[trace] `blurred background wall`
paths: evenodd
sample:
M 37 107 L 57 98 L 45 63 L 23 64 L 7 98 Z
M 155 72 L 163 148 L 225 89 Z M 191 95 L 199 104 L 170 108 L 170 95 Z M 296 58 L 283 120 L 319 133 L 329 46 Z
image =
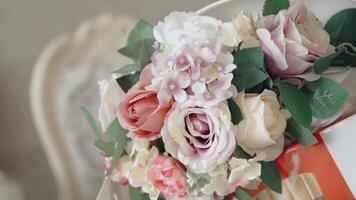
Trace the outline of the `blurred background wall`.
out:
M 135 18 L 144 18 L 154 23 L 161 19 L 171 11 L 175 10 L 194 11 L 214 1 L 213 0 L 90 0 L 0 0 L 0 170 L 22 190 L 24 198 L 30 200 L 56 200 L 56 185 L 44 152 L 35 130 L 31 117 L 29 99 L 29 84 L 34 64 L 43 49 L 52 38 L 64 33 L 71 33 L 84 20 L 105 13 L 133 16 Z M 0 200 L 6 200 L 2 194 L 0 189 Z M 102 173 L 100 170 L 92 173 Z

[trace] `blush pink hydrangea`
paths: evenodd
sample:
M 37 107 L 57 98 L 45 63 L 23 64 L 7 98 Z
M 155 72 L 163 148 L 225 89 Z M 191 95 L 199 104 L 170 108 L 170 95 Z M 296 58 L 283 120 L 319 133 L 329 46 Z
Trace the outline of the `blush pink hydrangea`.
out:
M 150 180 L 156 188 L 158 188 L 160 192 L 165 196 L 170 197 L 184 197 L 187 195 L 186 191 L 187 183 L 185 177 L 181 173 L 181 172 L 173 158 L 166 156 L 158 156 L 152 160 L 149 166 L 148 171 L 148 176 Z

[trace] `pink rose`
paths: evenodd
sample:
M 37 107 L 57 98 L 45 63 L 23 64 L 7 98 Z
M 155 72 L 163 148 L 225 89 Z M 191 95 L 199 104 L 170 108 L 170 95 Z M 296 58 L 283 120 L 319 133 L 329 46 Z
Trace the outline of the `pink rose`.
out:
M 301 77 L 310 80 L 314 80 L 318 78 L 311 68 L 316 60 L 331 53 L 333 49 L 330 43 L 330 39 L 328 33 L 323 28 L 321 24 L 305 7 L 300 0 L 295 0 L 289 9 L 280 11 L 277 15 L 273 15 L 267 16 L 262 19 L 262 28 L 257 29 L 256 33 L 265 56 L 268 69 L 275 74 L 284 77 Z
M 161 132 L 166 151 L 168 152 L 195 173 L 206 173 L 211 171 L 220 165 L 226 162 L 235 149 L 236 143 L 232 127 L 230 112 L 225 102 L 218 105 L 204 108 L 195 101 L 189 100 L 183 103 L 176 103 L 166 118 L 164 126 Z
M 123 100 L 119 105 L 118 116 L 120 123 L 123 127 L 129 130 L 129 137 L 134 138 L 147 138 L 151 140 L 156 139 L 160 137 L 160 131 L 163 125 L 165 117 L 171 106 L 171 101 L 164 105 L 160 105 L 157 96 L 157 92 L 152 90 L 146 90 L 144 86 L 148 86 L 151 82 L 153 76 L 151 72 L 151 65 L 147 65 L 141 73 L 140 79 L 128 92 Z
M 159 189 L 162 194 L 169 197 L 186 197 L 186 191 L 187 183 L 185 179 L 173 158 L 166 156 L 158 156 L 152 160 L 149 166 L 148 171 L 148 176 L 151 181 L 155 187 Z

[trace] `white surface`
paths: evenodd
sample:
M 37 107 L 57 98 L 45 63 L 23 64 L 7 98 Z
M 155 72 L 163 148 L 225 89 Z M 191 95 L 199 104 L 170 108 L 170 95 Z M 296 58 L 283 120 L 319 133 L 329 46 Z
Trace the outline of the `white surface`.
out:
M 356 113 L 346 119 L 332 126 L 321 132 L 321 136 L 337 166 L 345 180 L 352 192 L 355 197 L 356 195 L 356 161 L 355 157 L 356 151 L 356 147 L 355 143 L 356 139 Z

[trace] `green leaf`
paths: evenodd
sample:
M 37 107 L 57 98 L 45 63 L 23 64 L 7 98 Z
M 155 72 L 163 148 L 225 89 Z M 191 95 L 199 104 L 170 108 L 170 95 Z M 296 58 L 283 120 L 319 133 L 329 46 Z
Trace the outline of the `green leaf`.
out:
M 127 139 L 126 141 L 120 142 L 115 143 L 114 150 L 113 155 L 112 153 L 112 158 L 111 165 L 107 173 L 107 176 L 111 174 L 112 170 L 116 167 L 118 161 L 124 152 L 126 147 Z
M 138 82 L 140 75 L 137 73 L 133 74 L 132 74 L 121 77 L 115 80 L 117 81 L 117 82 L 124 91 L 127 92 L 132 86 Z
M 254 87 L 268 78 L 269 76 L 265 69 L 264 57 L 260 48 L 256 47 L 257 48 L 248 48 L 238 51 L 234 52 L 234 62 L 237 67 L 233 72 L 234 76 L 232 82 L 239 90 L 241 90 Z
M 349 43 L 353 45 L 354 46 L 356 46 L 356 36 L 355 38 L 356 32 L 356 19 L 355 21 L 356 15 L 356 8 L 350 8 L 341 11 L 336 14 L 329 19 L 325 26 L 325 30 L 329 33 L 331 42 L 334 46 L 336 46 L 341 43 Z M 338 65 L 345 65 L 356 66 L 356 57 L 355 55 L 351 55 L 345 52 L 346 53 L 341 54 L 340 59 L 338 59 Z M 347 49 L 352 52 L 351 48 Z
M 123 129 L 117 119 L 115 119 L 109 126 L 105 133 L 103 134 L 106 136 L 111 140 L 109 141 L 115 142 L 113 151 L 111 154 L 113 158 L 112 160 L 110 169 L 108 170 L 108 174 L 110 174 L 112 170 L 116 165 L 117 162 L 123 153 L 124 153 L 128 140 L 126 133 L 127 135 L 127 130 Z
M 154 51 L 153 45 L 155 40 L 153 39 L 141 39 L 143 40 L 138 40 L 133 42 L 133 43 L 128 44 L 126 47 L 119 49 L 119 52 L 123 55 L 130 58 L 139 65 L 141 69 L 145 66 L 151 62 L 151 57 Z
M 240 109 L 236 103 L 231 99 L 228 99 L 228 106 L 230 110 L 231 116 L 231 120 L 235 126 L 237 124 L 244 119 Z
M 119 52 L 125 56 L 130 58 L 136 63 L 137 67 L 142 68 L 148 64 L 149 64 L 151 60 L 151 56 L 154 50 L 153 46 L 155 40 L 153 34 L 153 29 L 152 25 L 147 22 L 148 21 L 140 20 L 131 31 L 128 37 L 127 44 L 125 47 L 120 49 Z
M 140 66 L 139 66 L 136 64 L 129 64 L 111 73 L 113 73 L 119 75 L 121 76 L 119 77 L 125 76 L 131 74 L 132 74 L 141 70 Z
M 148 22 L 142 19 L 134 26 L 134 27 L 130 32 L 128 38 L 127 43 L 130 44 L 138 40 L 146 39 L 150 39 L 154 38 L 153 33 L 153 26 Z
M 289 0 L 265 0 L 265 2 L 263 8 L 263 16 L 271 15 L 275 15 L 276 14 L 281 10 L 288 9 L 290 4 L 289 5 Z
M 355 38 L 356 32 L 356 19 L 355 21 L 356 15 L 356 8 L 351 8 L 340 11 L 329 19 L 325 26 L 325 29 L 330 35 L 331 44 L 336 45 L 340 43 L 347 42 L 352 43 L 354 46 L 356 43 L 356 36 Z
M 313 116 L 320 119 L 326 119 L 330 117 L 339 112 L 342 108 L 348 97 L 348 93 L 342 86 L 335 82 L 329 79 L 321 78 L 316 81 L 307 83 L 304 87 L 309 90 L 310 104 Z
M 129 192 L 130 200 L 142 200 L 143 197 L 143 193 L 140 188 L 134 188 L 131 186 L 129 186 Z
M 290 112 L 293 118 L 297 122 L 303 126 L 309 128 L 312 118 L 312 114 L 308 99 L 306 95 L 300 90 L 295 86 L 290 83 L 286 82 L 280 82 L 279 85 L 279 89 L 283 104 L 285 105 Z
M 86 119 L 91 127 L 96 137 L 99 138 L 101 134 L 101 131 L 98 129 L 97 124 L 95 119 L 92 115 L 88 109 L 82 106 L 81 105 L 81 109 L 83 113 L 84 114 Z
M 251 159 L 252 157 L 252 156 L 245 152 L 241 147 L 237 145 L 233 154 L 236 158 L 243 159 Z
M 325 57 L 323 57 L 316 61 L 313 66 L 314 70 L 317 74 L 319 74 L 323 72 L 330 67 L 336 58 L 342 54 L 345 50 L 346 49 L 339 49 L 339 50 Z
M 234 192 L 234 196 L 239 200 L 252 200 L 252 198 L 250 197 L 248 193 L 247 193 L 243 190 L 240 188 L 236 188 L 238 189 Z
M 270 189 L 278 193 L 281 193 L 282 191 L 282 187 L 280 174 L 275 162 L 274 161 L 270 162 L 263 162 L 262 160 L 261 165 L 261 178 L 262 182 L 266 184 Z
M 109 126 L 107 130 L 105 131 L 104 135 L 106 136 L 113 141 L 116 142 L 120 143 L 120 145 L 122 144 L 126 145 L 127 140 L 128 140 L 126 135 L 128 131 L 126 129 L 122 128 L 120 124 L 116 118 Z
M 310 130 L 310 129 L 304 127 L 300 125 L 292 119 L 289 119 L 287 123 L 287 126 L 286 131 L 294 138 L 300 143 L 305 146 L 310 146 L 316 144 L 317 142 L 316 138 L 315 138 Z
M 111 141 L 107 142 L 106 142 L 101 139 L 97 139 L 94 144 L 94 145 L 102 151 L 106 153 L 110 156 L 113 156 L 115 149 L 115 143 Z

